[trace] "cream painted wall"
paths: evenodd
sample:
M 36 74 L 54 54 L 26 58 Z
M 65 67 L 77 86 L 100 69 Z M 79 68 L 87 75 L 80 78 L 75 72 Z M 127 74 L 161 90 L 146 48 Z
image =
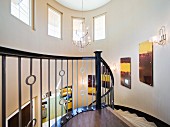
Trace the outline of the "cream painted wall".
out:
M 114 72 L 115 80 L 115 103 L 118 104 L 128 106 L 142 111 L 152 115 L 170 124 L 170 101 L 169 88 L 170 90 L 169 81 L 169 75 L 170 69 L 167 67 L 170 63 L 170 45 L 168 40 L 168 44 L 162 47 L 163 46 L 154 45 L 154 88 L 140 82 L 138 76 L 138 65 L 139 61 L 138 52 L 139 43 L 148 39 L 158 33 L 159 28 L 163 25 L 167 26 L 168 33 L 170 28 L 169 22 L 170 22 L 170 0 L 127 0 L 113 0 L 102 8 L 85 13 L 88 25 L 92 28 L 92 17 L 106 12 L 106 39 L 94 42 L 86 49 L 84 53 L 80 53 L 75 46 L 72 45 L 71 40 L 72 36 L 71 28 L 72 24 L 71 20 L 71 16 L 81 16 L 81 12 L 73 11 L 58 4 L 52 0 L 37 0 L 36 3 L 36 24 L 35 22 L 36 31 L 31 30 L 31 28 L 14 17 L 10 13 L 10 0 L 0 0 L 0 45 L 3 46 L 35 52 L 62 55 L 80 55 L 84 54 L 89 55 L 93 55 L 93 51 L 99 49 L 103 51 L 102 57 L 109 63 L 111 67 L 115 63 L 119 64 L 120 58 L 128 56 L 132 58 L 132 89 L 130 90 L 120 85 L 120 73 L 118 70 Z M 62 12 L 63 12 L 63 40 L 47 36 L 47 2 Z M 11 76 L 11 78 L 15 80 L 15 77 Z M 28 70 L 24 73 L 27 74 Z M 15 72 L 15 69 L 11 71 Z
M 142 111 L 152 115 L 170 124 L 170 97 L 169 93 L 170 85 L 169 75 L 170 69 L 169 67 L 170 63 L 170 41 L 164 46 L 154 45 L 154 86 L 152 87 L 142 83 L 139 80 L 139 68 L 138 66 L 139 62 L 139 58 L 138 53 L 139 43 L 149 39 L 153 36 L 158 34 L 159 29 L 165 24 L 168 33 L 170 33 L 170 16 L 170 0 L 141 0 L 112 0 L 110 3 L 100 9 L 88 12 L 88 17 L 85 19 L 91 20 L 93 16 L 106 12 L 106 40 L 96 41 L 94 44 L 93 49 L 102 49 L 103 53 L 103 56 L 109 64 L 112 67 L 115 62 L 119 66 L 120 58 L 123 57 L 132 57 L 132 89 L 130 90 L 120 85 L 120 71 L 118 70 L 114 72 L 115 82 L 115 103 L 121 105 L 131 107 Z M 168 38 L 170 38 L 170 34 L 168 34 Z
M 19 49 L 36 52 L 52 54 L 63 54 L 67 55 L 72 54 L 77 54 L 77 47 L 73 46 L 71 41 L 72 37 L 72 20 L 71 16 L 78 17 L 82 15 L 80 12 L 74 11 L 71 10 L 62 6 L 53 0 L 36 0 L 36 9 L 35 16 L 36 14 L 35 25 L 35 31 L 32 30 L 30 26 L 28 26 L 21 21 L 20 21 L 12 15 L 10 13 L 10 0 L 1 0 L 1 5 L 0 3 L 1 10 L 0 14 L 1 18 L 0 23 L 0 40 L 1 46 L 11 47 L 14 48 Z M 59 39 L 47 35 L 47 21 L 48 23 L 47 16 L 48 18 L 47 11 L 47 3 L 51 5 L 58 10 L 62 12 L 63 12 L 63 26 L 62 31 L 63 29 L 62 35 L 63 33 L 63 40 Z M 72 50 L 67 50 L 67 49 L 71 49 Z M 91 55 L 94 52 L 92 51 Z M 22 37 L 21 35 L 22 32 Z
M 78 16 L 82 16 L 80 12 L 73 11 L 69 9 L 64 7 L 52 0 L 51 1 L 47 0 L 36 0 L 36 17 L 35 26 L 36 30 L 34 31 L 28 26 L 10 14 L 10 0 L 1 0 L 0 3 L 0 45 L 2 46 L 29 51 L 42 53 L 47 54 L 67 55 L 74 54 L 78 53 L 77 47 L 73 46 L 71 42 L 72 34 L 71 30 L 72 26 L 72 20 L 71 16 L 77 17 Z M 18 99 L 16 95 L 18 91 L 17 80 L 17 60 L 9 57 L 7 65 L 7 81 L 8 79 L 7 86 L 7 116 L 14 112 L 18 107 Z M 64 13 L 63 16 L 63 39 L 61 40 L 47 35 L 47 3 L 51 5 L 58 10 Z M 25 82 L 26 77 L 29 75 L 29 60 L 24 59 L 23 61 L 22 68 L 23 72 L 22 73 L 22 104 L 26 103 L 29 99 L 29 86 L 26 85 Z M 34 73 L 37 77 L 37 81 L 34 85 L 33 91 L 34 93 L 34 97 L 39 94 L 39 77 L 37 73 L 39 73 L 39 60 L 34 63 Z M 44 68 L 43 75 L 43 94 L 47 92 L 47 60 L 43 64 L 43 70 Z M 51 84 L 54 84 L 54 69 L 51 71 L 52 79 Z M 54 68 L 54 62 L 50 65 Z M 54 89 L 54 85 L 52 85 L 50 89 Z

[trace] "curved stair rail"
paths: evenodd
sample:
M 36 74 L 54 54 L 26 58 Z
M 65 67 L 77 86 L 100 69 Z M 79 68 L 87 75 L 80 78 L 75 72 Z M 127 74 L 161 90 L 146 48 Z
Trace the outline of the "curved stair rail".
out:
M 103 76 L 102 80 L 103 79 L 106 77 L 103 75 L 107 75 L 111 76 L 106 78 L 110 79 L 109 86 L 109 87 L 105 93 L 105 90 L 104 88 L 107 86 L 105 86 L 106 82 L 104 79 L 103 84 L 103 89 L 104 89 L 103 91 L 104 91 L 102 95 L 101 94 L 101 99 L 105 99 L 107 97 L 105 96 L 109 97 L 109 101 L 107 102 L 110 102 L 106 105 L 109 106 L 113 109 L 114 109 L 114 77 L 112 72 L 109 66 L 105 61 L 102 57 L 101 60 L 101 67 L 103 67 L 103 69 L 101 71 L 102 75 L 101 73 L 102 76 L 101 77 Z M 90 104 L 88 105 L 91 106 L 92 106 L 93 103 L 96 103 L 96 100 L 95 100 Z M 107 103 L 103 103 L 102 107 L 103 105 L 105 108 L 105 104 Z M 106 95 L 110 94 L 109 96 Z
M 94 56 L 80 57 L 64 56 L 60 56 L 41 54 L 22 51 L 3 47 L 0 46 L 0 54 L 2 62 L 2 97 L 2 127 L 10 127 L 8 122 L 9 122 L 7 115 L 8 107 L 6 107 L 10 105 L 9 99 L 10 93 L 7 92 L 7 88 L 10 88 L 10 85 L 16 85 L 18 94 L 16 96 L 18 99 L 18 123 L 17 127 L 22 127 L 29 126 L 33 127 L 36 123 L 39 127 L 43 127 L 44 124 L 49 127 L 58 127 L 62 126 L 66 123 L 72 118 L 80 113 L 99 109 L 103 108 L 107 106 L 114 108 L 114 78 L 111 70 L 106 62 L 102 59 L 100 51 L 96 51 Z M 22 106 L 25 102 L 21 102 L 24 95 L 23 92 L 27 92 L 22 89 L 25 84 L 28 89 L 26 89 L 29 94 L 29 98 L 26 100 L 29 101 L 30 110 L 28 115 L 28 119 L 26 119 Z M 13 75 L 16 79 L 17 84 L 13 84 L 14 81 L 11 82 L 8 76 L 11 71 L 9 68 L 9 64 L 13 68 L 17 68 L 17 72 Z M 40 119 L 36 118 L 37 114 L 35 115 L 33 108 L 34 104 L 33 99 L 37 95 L 39 102 L 35 107 L 36 112 L 40 112 Z M 27 75 L 26 79 L 23 75 Z M 26 73 L 25 70 L 30 70 Z M 7 100 L 9 104 L 7 106 Z M 33 87 L 36 85 L 38 87 Z M 11 57 L 13 61 L 11 61 Z
M 112 72 L 109 66 L 102 57 L 101 59 L 102 64 L 106 69 L 105 68 L 106 74 L 107 74 L 111 77 L 109 77 L 110 81 L 109 79 L 110 83 L 110 85 L 108 91 L 101 97 L 107 96 L 105 95 L 111 94 L 107 97 L 110 97 L 109 100 L 110 98 L 108 106 L 109 105 L 113 110 L 114 108 L 114 77 Z
M 79 109 L 72 110 L 72 111 L 68 113 L 60 119 L 59 118 L 58 123 L 55 124 L 51 127 L 60 127 L 67 123 L 68 121 L 77 115 L 84 112 L 96 110 L 110 106 L 113 110 L 114 108 L 114 77 L 112 72 L 110 68 L 103 58 L 101 56 L 101 51 L 96 51 L 95 54 L 95 69 L 96 73 L 95 74 L 96 82 L 96 100 L 91 99 L 93 100 L 92 101 L 88 106 L 84 106 L 77 108 Z M 95 94 L 95 93 L 92 93 L 92 95 Z M 66 117 L 69 116 L 68 118 Z M 97 97 L 98 96 L 100 97 Z

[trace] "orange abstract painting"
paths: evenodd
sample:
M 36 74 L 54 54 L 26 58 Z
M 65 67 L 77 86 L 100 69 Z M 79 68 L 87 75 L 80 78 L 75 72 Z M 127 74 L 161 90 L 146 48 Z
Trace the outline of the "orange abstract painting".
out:
M 148 41 L 144 42 L 143 42 L 139 44 L 139 77 L 140 81 L 151 86 L 153 86 L 153 43 Z
M 131 58 L 129 57 L 125 58 L 121 58 L 120 61 L 121 76 L 121 85 L 125 86 L 126 87 L 131 89 Z

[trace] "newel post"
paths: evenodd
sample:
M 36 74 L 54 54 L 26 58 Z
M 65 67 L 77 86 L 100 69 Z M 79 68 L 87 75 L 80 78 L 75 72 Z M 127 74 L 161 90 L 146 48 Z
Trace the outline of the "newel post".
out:
M 94 52 L 95 54 L 95 64 L 96 78 L 96 92 L 97 90 L 96 97 L 96 109 L 101 109 L 101 55 L 102 51 L 96 51 Z

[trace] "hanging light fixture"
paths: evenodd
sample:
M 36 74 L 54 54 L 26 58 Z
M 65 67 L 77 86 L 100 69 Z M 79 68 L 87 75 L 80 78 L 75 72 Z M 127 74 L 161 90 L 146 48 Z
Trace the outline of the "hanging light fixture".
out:
M 90 28 L 86 27 L 85 22 L 85 20 L 82 20 L 81 19 L 81 23 L 80 23 L 78 28 L 75 30 L 76 38 L 77 39 L 73 40 L 73 44 L 80 48 L 80 50 L 82 50 L 91 43 L 91 39 L 89 35 L 89 29 Z M 83 0 L 82 1 L 82 19 L 83 19 L 83 14 L 84 8 L 83 3 L 84 5 Z

